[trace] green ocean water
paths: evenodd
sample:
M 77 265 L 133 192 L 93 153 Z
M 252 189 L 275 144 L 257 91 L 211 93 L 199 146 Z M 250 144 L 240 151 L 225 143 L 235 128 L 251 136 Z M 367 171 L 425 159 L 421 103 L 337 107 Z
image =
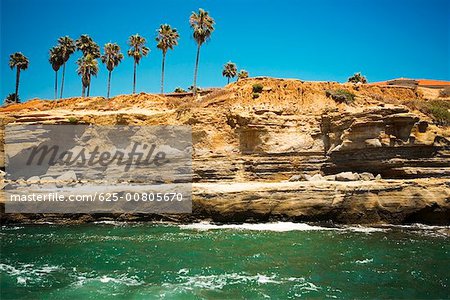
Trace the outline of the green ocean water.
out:
M 234 226 L 214 226 L 198 224 L 188 226 L 144 224 L 93 224 L 65 226 L 50 225 L 3 227 L 1 231 L 1 299 L 27 298 L 32 299 L 245 299 L 338 298 L 450 298 L 450 256 L 449 228 L 400 227 L 380 229 L 352 228 L 329 229 L 302 224 L 278 223 L 269 224 Z

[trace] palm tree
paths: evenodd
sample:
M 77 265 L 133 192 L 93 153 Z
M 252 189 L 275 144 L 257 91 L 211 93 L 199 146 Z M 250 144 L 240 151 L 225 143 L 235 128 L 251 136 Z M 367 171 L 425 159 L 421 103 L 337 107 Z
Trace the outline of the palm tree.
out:
M 139 65 L 140 60 L 143 56 L 147 56 L 150 51 L 149 47 L 145 47 L 146 39 L 138 34 L 136 34 L 129 37 L 128 44 L 130 48 L 127 53 L 128 55 L 129 56 L 134 58 L 134 62 L 133 83 L 133 94 L 135 94 L 136 80 L 136 71 L 137 65 Z
M 244 70 L 240 70 L 237 76 L 238 76 L 238 80 L 248 78 L 249 76 L 249 75 L 248 71 Z
M 228 85 L 230 81 L 230 78 L 232 78 L 236 77 L 237 73 L 237 69 L 236 64 L 232 63 L 233 62 L 229 62 L 225 64 L 223 68 L 222 75 L 228 79 Z
M 163 24 L 165 25 L 160 25 L 160 27 L 157 31 L 157 35 L 156 39 L 157 43 L 157 48 L 161 49 L 163 57 L 162 60 L 162 65 L 161 86 L 161 94 L 165 93 L 164 92 L 164 79 L 165 57 L 168 49 L 174 50 L 172 48 L 178 44 L 179 35 L 176 29 L 167 24 Z
M 58 95 L 57 91 L 58 85 L 58 72 L 60 68 L 64 63 L 63 56 L 63 52 L 61 47 L 59 46 L 55 46 L 50 49 L 49 58 L 49 62 L 52 66 L 52 67 L 55 72 L 55 99 L 57 99 L 57 95 Z
M 63 61 L 63 66 L 62 77 L 60 93 L 60 97 L 61 99 L 63 95 L 64 83 L 65 73 L 66 63 L 69 59 L 71 55 L 75 52 L 76 48 L 73 39 L 72 40 L 69 36 L 59 37 L 58 42 L 59 46 L 61 49 Z
M 214 19 L 210 17 L 208 12 L 204 11 L 203 9 L 199 9 L 198 13 L 192 11 L 189 21 L 191 26 L 193 30 L 193 36 L 197 43 L 197 51 L 195 67 L 194 75 L 193 90 L 193 94 L 196 95 L 197 85 L 196 87 L 198 68 L 200 49 L 201 45 L 209 39 L 211 35 L 214 30 L 214 23 L 215 25 Z
M 100 48 L 98 44 L 94 42 L 92 38 L 88 35 L 84 34 L 77 39 L 75 43 L 77 50 L 79 50 L 83 53 L 83 57 L 89 54 L 95 59 L 100 57 L 101 56 L 100 52 Z
M 17 103 L 18 101 L 18 95 L 20 76 L 20 72 L 21 70 L 25 70 L 27 69 L 29 65 L 29 61 L 27 57 L 25 56 L 20 52 L 17 52 L 10 55 L 9 65 L 12 70 L 16 67 L 16 80 L 15 95 L 15 99 Z
M 79 76 L 80 74 L 82 81 L 82 97 L 86 96 L 85 95 L 86 88 L 88 89 L 88 93 L 87 96 L 89 96 L 89 88 L 91 80 L 91 75 L 96 76 L 98 72 L 98 63 L 96 58 L 90 54 L 86 54 L 88 55 L 82 57 L 77 61 L 78 67 L 77 72 Z
M 108 76 L 107 95 L 107 99 L 109 99 L 110 95 L 110 90 L 111 74 L 115 67 L 119 65 L 124 56 L 123 55 L 120 51 L 120 46 L 116 43 L 108 43 L 104 45 L 104 53 L 101 57 L 102 62 L 105 64 L 109 72 Z
M 97 65 L 97 70 L 95 74 L 95 76 L 98 72 L 98 63 L 96 59 L 101 57 L 99 45 L 93 41 L 93 40 L 89 35 L 83 34 L 76 40 L 75 44 L 77 49 L 81 51 L 83 53 L 83 57 L 85 58 L 89 55 L 90 56 L 89 61 L 94 60 L 95 60 L 95 64 Z M 87 95 L 89 98 L 90 92 L 90 85 L 91 81 L 89 76 L 89 78 L 87 88 Z

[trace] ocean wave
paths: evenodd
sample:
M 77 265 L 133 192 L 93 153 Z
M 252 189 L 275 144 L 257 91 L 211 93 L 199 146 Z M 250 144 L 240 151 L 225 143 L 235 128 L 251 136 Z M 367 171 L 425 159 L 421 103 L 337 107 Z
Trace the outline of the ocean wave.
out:
M 92 276 L 92 274 L 85 274 L 81 273 L 76 276 L 76 281 L 72 285 L 78 286 L 82 286 L 88 284 L 94 283 L 111 284 L 117 284 L 129 286 L 138 286 L 144 284 L 144 282 L 140 280 L 137 276 L 130 276 L 126 274 L 122 274 L 117 276 L 110 276 L 106 275 L 100 276 Z
M 295 286 L 303 290 L 317 291 L 321 288 L 310 282 L 306 281 L 306 279 L 302 277 L 279 278 L 276 274 L 261 274 L 251 275 L 243 273 L 228 273 L 213 275 L 188 275 L 185 269 L 182 269 L 177 279 L 179 282 L 178 284 L 170 283 L 163 283 L 164 287 L 178 288 L 182 287 L 186 290 L 192 290 L 196 288 L 212 290 L 221 290 L 226 286 L 244 284 L 246 285 L 251 284 L 261 285 L 274 284 L 278 285 L 286 283 L 290 283 Z
M 275 275 L 270 276 L 258 274 L 253 276 L 246 275 L 242 275 L 237 273 L 224 273 L 226 274 L 214 275 L 208 275 L 186 276 L 180 276 L 178 280 L 182 281 L 181 286 L 192 288 L 211 289 L 209 290 L 222 289 L 227 285 L 231 285 L 240 284 L 244 283 L 247 284 L 251 282 L 261 284 L 266 284 L 270 283 L 277 284 L 281 284 L 281 281 L 275 280 Z
M 203 222 L 199 222 L 201 223 L 196 223 L 184 225 L 179 225 L 180 229 L 195 230 L 199 230 L 201 231 L 206 230 L 229 229 L 241 230 L 260 231 L 286 232 L 291 231 L 328 231 L 332 230 L 337 231 L 348 231 L 364 233 L 382 232 L 389 230 L 386 228 L 369 227 L 357 226 L 331 227 L 327 227 L 311 225 L 304 223 L 283 222 L 267 223 L 258 223 L 228 224 L 222 224 L 220 225 L 211 223 Z
M 125 222 L 119 221 L 106 220 L 102 220 L 104 221 L 96 221 L 92 223 L 95 224 L 102 224 L 107 225 L 120 226 L 129 225 Z
M 365 264 L 373 262 L 373 258 L 369 258 L 371 259 L 356 260 L 355 263 L 360 264 Z
M 420 236 L 423 236 L 439 238 L 446 238 L 450 237 L 450 226 L 429 225 L 417 223 L 405 225 L 382 225 L 383 228 L 388 228 L 392 230 L 401 230 L 408 233 Z
M 393 228 L 408 229 L 427 230 L 450 230 L 450 226 L 436 225 L 430 225 L 418 223 L 411 223 L 413 224 L 403 225 L 390 225 L 392 224 L 379 225 L 382 227 Z
M 1 226 L 1 231 L 17 230 L 25 228 L 24 226 L 11 226 L 5 225 L 7 226 L 3 225 L 5 226 Z
M 274 231 L 278 232 L 295 231 L 301 231 L 324 230 L 333 230 L 336 228 L 331 228 L 318 226 L 314 226 L 303 223 L 284 222 L 268 223 L 257 223 L 253 224 L 249 223 L 237 224 L 225 224 L 221 225 L 203 222 L 199 222 L 201 223 L 196 223 L 184 225 L 179 225 L 180 229 L 197 230 L 205 230 L 228 229 L 244 230 L 263 231 Z
M 360 226 L 344 226 L 340 228 L 341 230 L 355 232 L 364 233 L 383 232 L 387 231 L 388 229 L 388 228 L 370 227 Z
M 4 272 L 10 276 L 16 277 L 17 284 L 25 286 L 29 283 L 39 282 L 45 277 L 51 273 L 62 269 L 60 266 L 44 265 L 40 267 L 37 267 L 33 264 L 20 264 L 16 266 L 8 265 L 10 264 L 0 263 L 0 272 Z

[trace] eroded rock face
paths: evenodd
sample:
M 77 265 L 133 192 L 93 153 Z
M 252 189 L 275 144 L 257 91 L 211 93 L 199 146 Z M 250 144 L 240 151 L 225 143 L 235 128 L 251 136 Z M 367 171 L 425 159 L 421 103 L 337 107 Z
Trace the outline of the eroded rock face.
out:
M 325 141 L 325 150 L 330 160 L 321 169 L 326 173 L 332 173 L 347 171 L 380 173 L 385 178 L 411 178 L 445 176 L 450 176 L 449 141 L 428 129 L 428 123 L 406 109 L 402 107 L 377 107 L 354 113 L 327 113 L 322 116 L 322 130 Z M 437 141 L 446 141 L 441 144 Z
M 216 222 L 245 222 L 259 220 L 267 221 L 278 220 L 313 221 L 325 221 L 332 220 L 338 223 L 358 223 L 362 224 L 377 223 L 387 223 L 398 224 L 415 222 L 433 224 L 450 224 L 450 180 L 413 180 L 409 181 L 393 180 L 392 181 L 346 182 L 299 182 L 247 184 L 199 184 L 196 188 L 194 200 L 194 215 L 208 215 Z

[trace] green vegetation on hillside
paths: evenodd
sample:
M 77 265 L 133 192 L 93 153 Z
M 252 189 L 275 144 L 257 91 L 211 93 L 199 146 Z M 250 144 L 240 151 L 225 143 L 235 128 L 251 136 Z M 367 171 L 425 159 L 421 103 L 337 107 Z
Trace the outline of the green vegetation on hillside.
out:
M 326 96 L 331 98 L 338 103 L 344 103 L 348 104 L 352 103 L 355 99 L 355 94 L 352 93 L 346 90 L 340 89 L 336 90 L 326 90 Z
M 425 102 L 424 102 L 423 106 L 421 110 L 425 113 L 426 113 L 432 116 L 432 117 L 439 125 L 450 126 L 450 101 L 440 100 L 433 100 Z
M 263 85 L 261 84 L 254 84 L 252 87 L 253 94 L 254 93 L 261 93 L 263 90 Z

